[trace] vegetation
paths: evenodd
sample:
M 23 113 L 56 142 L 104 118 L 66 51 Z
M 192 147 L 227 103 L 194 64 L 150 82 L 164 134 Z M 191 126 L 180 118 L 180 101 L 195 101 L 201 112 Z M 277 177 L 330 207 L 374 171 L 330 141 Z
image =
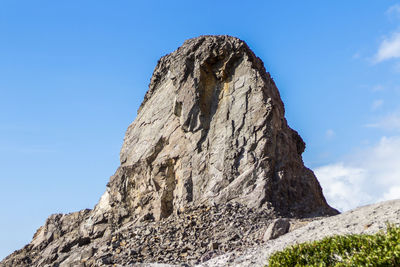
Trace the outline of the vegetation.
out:
M 280 252 L 276 252 L 269 258 L 269 267 L 282 266 L 400 266 L 400 227 L 396 227 L 388 224 L 386 233 L 382 232 L 372 235 L 352 235 L 328 237 L 319 241 L 309 242 L 292 246 Z

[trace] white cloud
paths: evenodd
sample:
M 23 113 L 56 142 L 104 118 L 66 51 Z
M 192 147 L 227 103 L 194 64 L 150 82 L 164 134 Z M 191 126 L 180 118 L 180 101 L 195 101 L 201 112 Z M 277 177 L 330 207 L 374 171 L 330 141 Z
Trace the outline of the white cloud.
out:
M 374 62 L 377 63 L 387 60 L 395 58 L 400 58 L 400 32 L 395 32 L 389 37 L 384 39 L 380 45 L 377 54 L 375 55 Z
M 396 131 L 400 131 L 400 112 L 394 112 L 380 118 L 377 122 L 365 125 L 368 127 L 377 128 L 385 130 Z
M 390 190 L 384 194 L 382 198 L 379 200 L 383 201 L 390 200 L 398 198 L 400 198 L 400 186 L 396 186 L 391 188 L 390 189 Z
M 400 198 L 400 136 L 390 137 L 391 138 L 384 137 L 375 145 L 348 157 L 347 161 L 326 165 L 315 169 L 315 174 L 320 182 L 328 202 L 334 207 L 342 211 L 345 211 L 359 206 L 384 200 Z
M 385 100 L 379 99 L 378 99 L 374 101 L 373 102 L 371 106 L 371 109 L 374 111 L 381 107 L 383 105 L 384 101 Z
M 344 163 L 337 163 L 315 169 L 315 173 L 323 189 L 323 192 L 329 204 L 342 211 L 348 210 L 366 203 L 371 200 L 368 194 L 362 190 L 361 185 L 365 184 L 366 175 L 364 169 L 345 166 Z

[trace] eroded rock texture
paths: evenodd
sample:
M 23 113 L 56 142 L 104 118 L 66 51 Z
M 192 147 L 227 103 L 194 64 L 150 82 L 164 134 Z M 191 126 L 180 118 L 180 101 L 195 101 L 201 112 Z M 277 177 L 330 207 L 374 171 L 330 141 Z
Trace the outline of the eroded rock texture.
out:
M 312 171 L 304 166 L 301 155 L 306 147 L 298 133 L 289 127 L 284 117 L 284 107 L 272 78 L 265 70 L 263 64 L 242 40 L 228 36 L 202 36 L 187 41 L 174 52 L 160 59 L 151 79 L 149 89 L 134 121 L 128 128 L 120 155 L 121 164 L 107 186 L 106 191 L 94 209 L 66 215 L 52 215 L 43 227 L 39 229 L 31 243 L 1 263 L 6 265 L 15 263 L 41 266 L 63 264 L 97 264 L 120 263 L 109 250 L 116 233 L 126 225 L 139 227 L 151 222 L 183 216 L 197 207 L 212 207 L 234 202 L 252 213 L 269 214 L 267 218 L 286 217 L 305 217 L 336 214 L 337 211 L 328 206 L 323 196 L 321 188 Z M 142 259 L 133 255 L 128 262 Z M 169 262 L 183 261 L 172 257 Z M 156 256 L 145 259 L 156 261 Z
M 298 133 L 289 127 L 284 117 L 284 107 L 275 84 L 264 68 L 262 61 L 256 57 L 244 42 L 235 38 L 224 36 L 207 36 L 188 40 L 176 51 L 160 60 L 151 79 L 150 87 L 140 108 L 136 120 L 129 126 L 121 152 L 121 166 L 116 175 L 110 180 L 109 188 L 111 205 L 122 206 L 130 213 L 146 216 L 152 216 L 156 219 L 167 217 L 171 214 L 182 209 L 189 203 L 223 203 L 234 200 L 255 208 L 270 207 L 282 213 L 298 216 L 330 213 L 331 209 L 327 206 L 318 183 L 312 172 L 303 165 L 301 155 L 304 150 L 305 145 Z

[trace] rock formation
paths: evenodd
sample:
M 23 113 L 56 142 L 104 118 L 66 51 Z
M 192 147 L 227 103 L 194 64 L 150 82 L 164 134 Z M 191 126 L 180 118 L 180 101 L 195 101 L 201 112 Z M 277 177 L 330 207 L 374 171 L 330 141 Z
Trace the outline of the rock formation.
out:
M 176 232 L 182 235 L 181 241 L 196 242 L 184 238 L 198 231 L 198 236 L 204 235 L 205 247 L 212 250 L 218 249 L 208 229 L 235 217 L 243 232 L 237 233 L 221 230 L 228 243 L 245 245 L 244 240 L 269 224 L 272 219 L 280 217 L 301 218 L 338 214 L 325 201 L 321 188 L 313 172 L 304 166 L 301 155 L 306 147 L 298 133 L 289 127 L 284 116 L 284 107 L 275 84 L 261 62 L 243 41 L 230 36 L 202 36 L 187 41 L 174 52 L 160 59 L 154 71 L 149 88 L 135 120 L 128 128 L 120 155 L 121 164 L 107 185 L 105 193 L 93 210 L 85 210 L 65 215 L 52 215 L 36 233 L 31 243 L 3 260 L 2 266 L 24 265 L 29 266 L 64 266 L 80 264 L 87 266 L 115 263 L 125 264 L 140 261 L 160 261 L 156 255 L 144 257 L 142 252 L 157 244 L 161 248 L 168 243 L 164 235 L 159 242 L 154 237 L 171 230 L 162 226 L 167 220 L 171 225 L 180 220 Z M 195 253 L 196 248 L 185 248 L 189 244 L 176 244 L 172 247 L 165 247 L 162 262 L 183 262 L 192 256 L 192 262 L 200 261 L 201 255 Z M 139 240 L 149 242 L 147 247 L 133 247 Z M 183 255 L 176 257 L 168 249 L 174 249 Z M 200 214 L 209 214 L 214 221 L 209 219 Z M 254 223 L 255 229 L 245 229 Z M 231 218 L 220 211 L 231 213 Z M 126 255 L 119 259 L 117 254 Z M 129 234 L 136 231 L 135 237 Z

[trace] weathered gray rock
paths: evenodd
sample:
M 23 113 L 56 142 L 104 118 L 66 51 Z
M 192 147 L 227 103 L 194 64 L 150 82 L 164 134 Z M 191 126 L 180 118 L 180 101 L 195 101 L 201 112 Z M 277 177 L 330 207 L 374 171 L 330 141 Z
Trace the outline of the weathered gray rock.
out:
M 272 221 L 265 232 L 263 238 L 264 241 L 269 241 L 267 240 L 275 239 L 285 234 L 289 231 L 290 227 L 290 223 L 289 219 L 285 218 L 279 218 Z
M 230 36 L 202 36 L 187 41 L 174 52 L 160 59 L 151 79 L 149 89 L 134 121 L 128 128 L 120 155 L 121 165 L 110 179 L 104 194 L 93 210 L 85 210 L 65 215 L 52 215 L 38 231 L 30 244 L 5 259 L 1 266 L 49 266 L 66 265 L 100 266 L 112 264 L 132 264 L 136 262 L 193 263 L 210 258 L 236 248 L 241 248 L 262 241 L 261 229 L 265 229 L 269 221 L 278 217 L 298 218 L 338 214 L 325 201 L 321 188 L 312 171 L 304 166 L 301 155 L 306 147 L 298 133 L 289 127 L 284 116 L 284 107 L 275 84 L 261 62 L 243 41 Z M 202 209 L 200 219 L 185 219 L 196 214 Z M 164 226 L 165 219 L 170 226 Z M 218 233 L 208 229 L 218 229 Z M 283 231 L 279 228 L 276 233 Z
M 312 172 L 303 165 L 301 155 L 306 146 L 297 132 L 289 128 L 284 117 L 284 107 L 275 84 L 260 61 L 242 40 L 227 36 L 202 36 L 185 42 L 182 47 L 159 61 L 151 80 L 150 87 L 140 108 L 136 120 L 128 127 L 120 156 L 122 165 L 108 183 L 109 207 L 120 207 L 132 216 L 160 219 L 182 210 L 188 204 L 239 202 L 253 208 L 270 208 L 281 214 L 297 217 L 338 213 L 327 205 L 318 182 Z
M 339 215 L 334 216 L 313 221 L 308 224 L 282 236 L 258 246 L 250 247 L 242 251 L 230 252 L 210 260 L 197 266 L 202 267 L 243 266 L 264 266 L 268 263 L 268 259 L 274 252 L 282 250 L 287 247 L 296 244 L 310 241 L 319 240 L 327 236 L 353 234 L 374 234 L 381 230 L 385 230 L 388 222 L 400 226 L 400 200 L 392 200 L 358 208 Z

